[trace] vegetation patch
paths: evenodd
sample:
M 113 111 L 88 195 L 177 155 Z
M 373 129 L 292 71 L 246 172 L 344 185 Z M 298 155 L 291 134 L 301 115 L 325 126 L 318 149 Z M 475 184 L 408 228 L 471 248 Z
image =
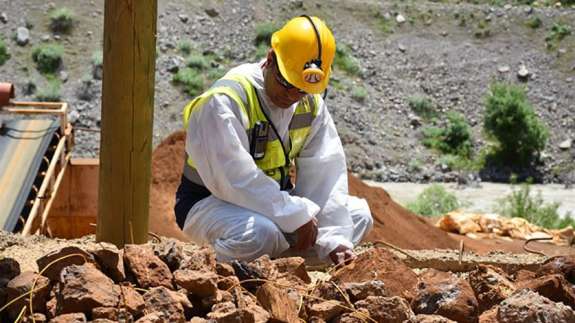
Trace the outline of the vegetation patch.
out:
M 255 29 L 256 35 L 254 42 L 256 46 L 263 44 L 269 47 L 271 44 L 271 38 L 274 32 L 278 30 L 279 28 L 276 24 L 271 22 L 267 22 L 267 23 L 258 24 Z
M 351 95 L 352 99 L 353 99 L 358 102 L 362 103 L 365 102 L 366 99 L 368 95 L 368 93 L 365 87 L 361 86 L 355 86 L 352 88 Z
M 391 16 L 385 15 L 378 11 L 377 11 L 374 16 L 376 20 L 376 24 L 379 29 L 380 30 L 384 33 L 386 34 L 390 34 L 394 33 L 395 22 L 394 20 Z
M 55 44 L 47 44 L 38 46 L 33 50 L 32 55 L 33 60 L 36 64 L 38 70 L 42 73 L 49 74 L 53 74 L 59 69 L 62 64 L 62 58 L 64 51 L 63 47 L 59 45 Z
M 546 127 L 539 119 L 527 99 L 525 91 L 522 87 L 511 84 L 496 82 L 491 85 L 490 90 L 485 100 L 485 110 L 484 129 L 489 138 L 495 141 L 496 147 L 492 155 L 494 160 L 510 166 L 516 165 L 521 166 L 527 165 L 531 161 L 544 149 L 548 138 L 548 131 Z
M 427 127 L 423 129 L 424 138 L 423 143 L 426 147 L 436 149 L 443 153 L 457 155 L 464 157 L 469 157 L 472 151 L 471 134 L 470 126 L 462 115 L 454 112 L 447 113 L 447 123 L 442 127 Z
M 36 100 L 42 102 L 59 102 L 61 99 L 61 95 L 60 91 L 61 85 L 60 81 L 54 77 L 50 77 L 47 82 L 45 86 L 38 89 L 36 93 Z
M 414 213 L 425 216 L 440 216 L 457 209 L 462 205 L 454 195 L 446 191 L 442 185 L 438 184 L 433 184 L 420 193 L 417 197 L 415 201 L 407 204 L 407 208 Z
M 542 25 L 542 20 L 537 16 L 533 16 L 526 21 L 526 25 L 531 28 L 533 29 L 537 29 L 541 27 Z
M 191 41 L 187 40 L 182 40 L 184 41 L 180 41 L 177 45 L 177 48 L 180 53 L 185 56 L 187 56 L 191 54 L 193 49 L 193 45 Z
M 74 16 L 72 11 L 67 8 L 63 7 L 59 8 L 53 10 L 50 14 L 50 28 L 53 32 L 62 33 L 69 33 L 73 29 L 74 21 Z
M 408 104 L 412 111 L 417 115 L 427 120 L 437 117 L 438 114 L 436 110 L 435 106 L 431 100 L 427 97 L 423 96 L 412 96 L 408 98 Z
M 561 41 L 566 37 L 571 34 L 571 29 L 569 25 L 561 23 L 555 23 L 550 29 L 548 34 L 545 39 L 547 48 L 552 49 L 556 48 Z
M 184 92 L 188 93 L 191 96 L 195 96 L 199 94 L 203 91 L 204 87 L 204 81 L 201 74 L 195 69 L 188 67 L 184 67 L 186 68 L 181 69 L 174 75 L 173 80 L 174 83 L 183 86 Z
M 570 226 L 575 228 L 575 222 L 571 217 L 571 212 L 562 217 L 558 212 L 560 204 L 556 202 L 550 203 L 546 203 L 542 197 L 541 192 L 532 195 L 531 185 L 529 182 L 518 185 L 514 185 L 510 194 L 498 201 L 498 212 L 504 216 L 524 218 L 531 223 L 549 229 L 561 229 Z M 516 181 L 512 179 L 512 182 Z
M 0 37 L 0 66 L 2 66 L 10 57 L 10 55 L 6 46 L 3 40 Z
M 336 51 L 333 64 L 337 68 L 342 70 L 349 75 L 354 76 L 358 76 L 361 72 L 360 64 L 356 58 L 352 54 L 350 47 L 346 45 L 340 44 L 336 44 Z

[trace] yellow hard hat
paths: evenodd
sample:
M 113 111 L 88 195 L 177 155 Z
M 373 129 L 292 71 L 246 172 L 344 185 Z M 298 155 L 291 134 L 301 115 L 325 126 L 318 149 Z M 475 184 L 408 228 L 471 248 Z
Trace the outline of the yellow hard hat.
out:
M 311 94 L 318 94 L 323 92 L 326 88 L 328 84 L 336 48 L 335 40 L 331 31 L 322 20 L 317 17 L 311 17 L 303 15 L 290 20 L 279 30 L 272 35 L 271 42 L 271 46 L 276 54 L 278 66 L 283 77 L 291 84 L 299 89 Z

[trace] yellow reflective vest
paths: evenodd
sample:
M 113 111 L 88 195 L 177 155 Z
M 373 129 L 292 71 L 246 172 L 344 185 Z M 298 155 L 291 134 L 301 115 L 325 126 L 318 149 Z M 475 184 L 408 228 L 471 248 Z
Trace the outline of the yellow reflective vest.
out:
M 254 160 L 257 166 L 268 176 L 272 178 L 280 184 L 281 189 L 287 189 L 289 179 L 288 175 L 290 164 L 298 155 L 306 140 L 311 128 L 312 121 L 316 117 L 319 105 L 320 95 L 309 95 L 300 100 L 296 108 L 289 127 L 290 146 L 285 153 L 280 140 L 271 126 L 271 122 L 262 110 L 256 90 L 246 76 L 235 74 L 226 74 L 224 77 L 215 82 L 213 86 L 201 95 L 195 98 L 184 107 L 183 114 L 184 126 L 187 130 L 190 115 L 194 109 L 205 104 L 214 94 L 225 94 L 240 108 L 242 114 L 249 120 L 246 130 L 251 145 L 252 138 L 251 134 L 255 124 L 258 122 L 270 122 L 265 151 L 263 158 Z M 184 176 L 189 180 L 199 185 L 205 186 L 194 166 L 193 156 L 186 155 L 186 163 L 184 167 Z

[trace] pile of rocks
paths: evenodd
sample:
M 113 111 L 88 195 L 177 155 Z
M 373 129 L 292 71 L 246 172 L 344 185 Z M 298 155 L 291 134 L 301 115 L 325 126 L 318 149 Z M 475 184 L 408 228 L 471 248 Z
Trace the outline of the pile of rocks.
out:
M 295 257 L 272 260 L 265 256 L 248 263 L 241 262 L 217 263 L 213 250 L 183 244 L 174 240 L 164 240 L 159 243 L 126 246 L 121 251 L 109 244 L 101 244 L 94 251 L 68 246 L 37 259 L 39 273 L 29 271 L 21 272 L 18 262 L 10 258 L 0 259 L 0 321 L 42 322 L 297 322 L 302 320 L 310 322 L 575 322 L 575 293 L 571 284 L 575 279 L 575 258 L 558 257 L 550 260 L 536 272 L 520 271 L 511 275 L 495 267 L 479 265 L 474 271 L 461 275 L 430 269 L 415 272 L 393 254 L 383 249 L 371 249 L 363 253 L 351 264 L 332 272 L 328 280 L 312 282 L 302 258 Z

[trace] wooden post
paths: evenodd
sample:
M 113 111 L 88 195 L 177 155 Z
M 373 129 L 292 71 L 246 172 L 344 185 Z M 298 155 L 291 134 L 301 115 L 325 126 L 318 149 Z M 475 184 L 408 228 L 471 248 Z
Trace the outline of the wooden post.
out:
M 104 241 L 113 243 L 119 247 L 131 243 L 143 243 L 147 242 L 149 209 L 149 190 L 150 184 L 155 71 L 157 0 L 105 0 L 102 102 L 99 189 L 97 229 L 96 241 Z

